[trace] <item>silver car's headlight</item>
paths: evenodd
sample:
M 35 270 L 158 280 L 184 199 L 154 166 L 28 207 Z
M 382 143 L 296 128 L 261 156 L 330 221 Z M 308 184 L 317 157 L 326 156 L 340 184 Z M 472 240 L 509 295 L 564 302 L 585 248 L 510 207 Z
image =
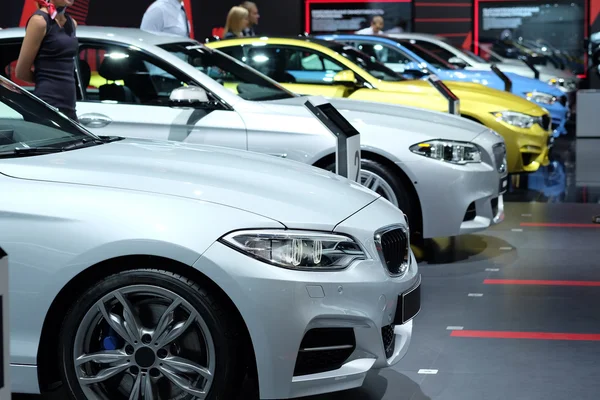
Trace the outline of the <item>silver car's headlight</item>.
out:
M 342 235 L 309 231 L 275 230 L 252 230 L 236 231 L 222 237 L 220 241 L 251 257 L 276 266 L 296 270 L 338 270 L 347 268 L 353 261 L 368 259 L 367 255 L 352 238 Z
M 511 111 L 504 111 L 502 112 L 495 112 L 491 113 L 496 117 L 497 120 L 521 128 L 529 128 L 537 122 L 537 118 L 532 116 L 517 112 Z
M 555 103 L 558 99 L 557 97 L 546 93 L 533 91 L 534 92 L 528 92 L 524 93 L 527 99 L 527 100 L 547 105 L 551 105 Z
M 426 157 L 456 164 L 478 163 L 481 162 L 481 153 L 478 147 L 471 143 L 437 139 L 434 140 L 418 143 L 409 147 L 412 152 Z

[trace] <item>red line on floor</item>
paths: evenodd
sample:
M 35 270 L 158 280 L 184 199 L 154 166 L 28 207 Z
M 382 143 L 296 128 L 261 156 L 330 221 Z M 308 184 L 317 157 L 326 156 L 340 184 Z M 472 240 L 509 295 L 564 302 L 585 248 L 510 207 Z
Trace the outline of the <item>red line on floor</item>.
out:
M 565 333 L 526 332 L 498 331 L 485 331 L 463 330 L 456 330 L 451 333 L 451 337 L 478 338 L 514 339 L 552 340 L 579 341 L 600 341 L 600 334 L 587 334 Z
M 483 283 L 485 284 L 506 285 L 539 285 L 562 286 L 581 286 L 596 287 L 600 287 L 600 281 L 572 281 L 550 280 L 522 280 L 500 279 L 485 279 Z
M 600 224 L 578 223 L 520 223 L 520 226 L 525 227 L 549 227 L 570 228 L 600 228 Z

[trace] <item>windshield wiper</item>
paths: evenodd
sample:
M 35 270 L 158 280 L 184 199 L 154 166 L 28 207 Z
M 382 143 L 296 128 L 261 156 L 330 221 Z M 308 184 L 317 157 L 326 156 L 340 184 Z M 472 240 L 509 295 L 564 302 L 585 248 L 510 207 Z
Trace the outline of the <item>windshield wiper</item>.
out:
M 66 145 L 60 146 L 50 146 L 28 147 L 24 147 L 16 148 L 10 151 L 0 152 L 0 158 L 8 158 L 12 157 L 40 155 L 56 153 L 88 147 L 95 145 L 106 143 L 108 141 L 91 138 L 86 138 L 82 139 L 78 139 Z

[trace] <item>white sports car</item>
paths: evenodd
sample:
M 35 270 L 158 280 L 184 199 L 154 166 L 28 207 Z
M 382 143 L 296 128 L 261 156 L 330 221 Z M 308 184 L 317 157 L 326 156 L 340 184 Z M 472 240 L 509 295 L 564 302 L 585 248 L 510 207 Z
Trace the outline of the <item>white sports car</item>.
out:
M 210 49 L 195 41 L 178 37 L 160 36 L 134 29 L 79 27 L 78 32 L 80 47 L 79 69 L 80 97 L 77 107 L 80 121 L 93 132 L 100 135 L 125 135 L 138 138 L 161 139 L 223 146 L 269 154 L 299 161 L 326 169 L 333 169 L 336 139 L 304 106 L 307 99 L 289 92 L 273 80 L 217 50 Z M 412 232 L 424 238 L 452 236 L 481 231 L 504 219 L 502 194 L 507 181 L 504 139 L 494 132 L 477 123 L 452 115 L 408 107 L 330 98 L 331 103 L 361 132 L 362 158 L 361 183 L 381 195 L 409 215 Z M 19 53 L 24 30 L 15 28 L 0 31 L 0 67 L 9 77 Z M 172 95 L 188 97 L 190 108 L 171 107 Z

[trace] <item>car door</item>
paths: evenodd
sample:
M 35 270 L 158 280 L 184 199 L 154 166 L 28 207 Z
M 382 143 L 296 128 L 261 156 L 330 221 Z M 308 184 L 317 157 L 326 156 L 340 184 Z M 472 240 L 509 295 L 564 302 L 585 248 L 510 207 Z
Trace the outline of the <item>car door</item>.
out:
M 247 149 L 246 127 L 238 113 L 224 106 L 220 108 L 211 107 L 190 109 L 171 107 L 169 100 L 171 92 L 179 87 L 197 85 L 193 79 L 149 53 L 117 44 L 80 39 L 79 66 L 79 75 L 82 91 L 82 98 L 77 104 L 77 113 L 81 123 L 91 131 L 99 135 L 112 135 L 224 146 L 242 149 Z M 215 95 L 209 92 L 208 95 L 214 99 Z
M 220 50 L 236 58 L 280 83 L 290 91 L 303 95 L 318 95 L 330 97 L 347 97 L 351 92 L 349 87 L 334 81 L 335 75 L 344 70 L 343 66 L 311 50 L 293 46 L 268 44 L 264 46 L 245 47 L 244 52 L 240 52 L 237 47 L 222 48 Z

